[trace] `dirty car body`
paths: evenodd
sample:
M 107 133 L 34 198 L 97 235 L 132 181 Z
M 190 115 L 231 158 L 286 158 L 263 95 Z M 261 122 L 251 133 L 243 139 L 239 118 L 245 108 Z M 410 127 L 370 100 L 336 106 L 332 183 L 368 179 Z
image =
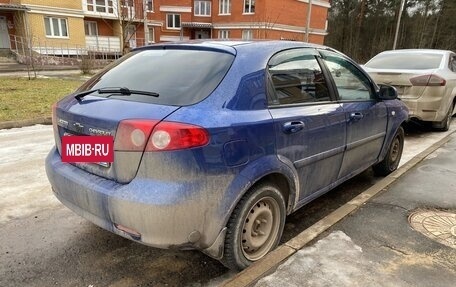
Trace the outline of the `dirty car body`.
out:
M 56 144 L 46 159 L 46 171 L 56 197 L 73 211 L 105 229 L 134 241 L 159 248 L 198 249 L 217 259 L 222 259 L 229 250 L 226 241 L 230 238 L 234 213 L 239 213 L 239 204 L 244 203 L 253 188 L 267 182 L 278 188 L 283 198 L 286 215 L 373 165 L 381 163 L 387 155 L 395 135 L 407 117 L 407 108 L 394 97 L 381 99 L 381 92 L 368 75 L 351 60 L 329 48 L 302 43 L 281 41 L 241 42 L 219 42 L 214 41 L 161 44 L 140 48 L 95 76 L 75 92 L 118 86 L 158 93 L 158 98 L 144 95 L 99 94 L 95 91 L 78 99 L 72 93 L 54 106 L 54 129 Z M 61 138 L 67 135 L 112 135 L 114 139 L 114 162 L 109 165 L 82 163 L 64 163 L 61 159 Z M 260 212 L 264 216 L 255 220 L 259 224 L 281 212 L 269 195 Z M 274 238 L 262 253 L 244 252 L 247 263 L 226 264 L 240 269 L 261 257 L 279 242 Z M 244 239 L 241 248 L 254 247 L 258 242 L 249 237 Z M 279 238 L 283 227 L 267 225 L 265 231 L 276 230 Z M 256 237 L 263 229 L 245 224 Z M 270 204 L 278 212 L 270 213 L 263 207 Z
M 396 87 L 400 98 L 408 107 L 411 120 L 419 120 L 433 123 L 434 127 L 443 130 L 448 130 L 452 115 L 456 112 L 454 109 L 456 101 L 456 54 L 452 51 L 428 49 L 401 49 L 403 50 L 386 51 L 377 55 L 367 62 L 364 68 L 374 80 L 377 84 L 387 84 Z

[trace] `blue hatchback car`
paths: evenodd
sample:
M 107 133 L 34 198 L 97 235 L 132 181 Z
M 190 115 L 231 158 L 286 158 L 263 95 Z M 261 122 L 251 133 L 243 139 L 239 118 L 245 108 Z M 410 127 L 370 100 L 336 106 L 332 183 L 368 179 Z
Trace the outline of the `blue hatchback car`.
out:
M 277 246 L 283 230 L 286 216 L 336 186 L 372 166 L 377 174 L 387 175 L 396 169 L 401 157 L 404 140 L 403 124 L 408 118 L 408 109 L 398 99 L 394 88 L 386 86 L 378 87 L 356 63 L 331 48 L 298 42 L 276 41 L 229 42 L 209 41 L 161 44 L 136 49 L 102 71 L 54 106 L 53 119 L 56 145 L 46 159 L 46 171 L 56 197 L 73 211 L 105 229 L 137 242 L 160 248 L 185 249 L 199 249 L 233 269 L 242 269 L 261 258 Z M 65 163 L 61 159 L 62 138 L 70 135 L 111 135 L 114 139 L 114 161 L 110 163 Z

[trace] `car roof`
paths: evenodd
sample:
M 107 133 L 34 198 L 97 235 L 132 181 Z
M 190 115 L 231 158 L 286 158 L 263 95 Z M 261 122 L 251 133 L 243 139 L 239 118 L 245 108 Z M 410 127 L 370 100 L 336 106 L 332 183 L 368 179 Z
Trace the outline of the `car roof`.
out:
M 453 52 L 448 50 L 430 49 L 398 49 L 396 50 L 389 50 L 379 53 L 382 54 L 386 54 L 405 53 L 421 53 L 438 54 L 442 54 L 453 53 Z
M 243 50 L 258 49 L 274 46 L 282 48 L 304 47 L 326 49 L 334 51 L 334 49 L 321 45 L 297 41 L 277 40 L 253 40 L 249 41 L 243 40 L 227 40 L 208 39 L 204 40 L 195 40 L 175 42 L 167 42 L 154 44 L 133 49 L 133 51 L 139 50 L 156 49 L 171 47 L 179 49 L 180 48 L 206 49 L 213 50 L 220 50 L 234 54 L 236 54 L 236 48 L 242 47 Z

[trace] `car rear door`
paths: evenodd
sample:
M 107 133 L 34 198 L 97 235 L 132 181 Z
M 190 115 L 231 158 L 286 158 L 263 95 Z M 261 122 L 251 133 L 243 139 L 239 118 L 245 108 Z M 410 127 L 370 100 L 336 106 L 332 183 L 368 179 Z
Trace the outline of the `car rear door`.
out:
M 336 87 L 339 101 L 342 106 L 345 113 L 346 127 L 346 149 L 340 170 L 339 177 L 340 178 L 356 174 L 367 168 L 376 162 L 382 147 L 386 133 L 387 123 L 387 109 L 385 104 L 377 99 L 373 83 L 361 70 L 347 59 L 336 53 L 328 51 L 321 51 L 322 56 Z
M 334 101 L 334 95 L 328 85 L 327 78 L 317 59 L 319 55 L 315 49 L 307 48 L 302 48 L 283 51 L 272 57 L 268 65 L 268 87 L 269 109 L 274 121 L 274 128 L 276 136 L 277 153 L 282 160 L 291 162 L 299 173 L 300 194 L 298 199 L 303 203 L 309 200 L 328 189 L 329 185 L 337 180 L 345 146 L 346 129 L 344 112 L 340 104 Z

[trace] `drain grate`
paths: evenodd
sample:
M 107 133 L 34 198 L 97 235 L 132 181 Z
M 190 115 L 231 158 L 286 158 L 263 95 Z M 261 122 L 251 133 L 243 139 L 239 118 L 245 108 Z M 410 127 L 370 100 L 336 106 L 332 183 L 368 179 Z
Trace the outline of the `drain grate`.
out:
M 409 217 L 409 222 L 412 227 L 417 231 L 423 234 L 429 238 L 434 240 L 440 243 L 445 245 L 456 249 L 456 213 L 452 212 L 445 211 L 431 210 L 419 210 L 412 213 Z

